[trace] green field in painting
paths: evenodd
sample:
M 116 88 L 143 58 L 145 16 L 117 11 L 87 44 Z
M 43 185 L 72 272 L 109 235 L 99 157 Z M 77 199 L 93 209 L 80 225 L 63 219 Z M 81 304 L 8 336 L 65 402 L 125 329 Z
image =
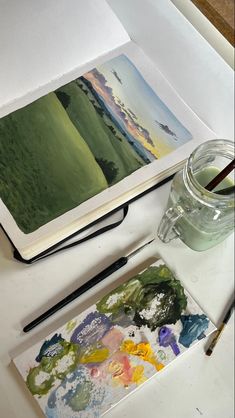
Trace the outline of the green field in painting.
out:
M 107 182 L 103 173 L 86 143 L 72 123 L 60 102 L 53 92 L 28 106 L 0 119 L 0 196 L 20 228 L 26 233 L 32 232 L 39 227 L 69 210 L 108 187 Z
M 111 119 L 105 114 L 102 116 L 96 109 L 101 109 L 95 98 L 90 91 L 87 95 L 81 87 L 83 83 L 79 80 L 57 89 L 58 98 L 60 93 L 65 94 L 68 102 L 64 105 L 71 120 L 87 143 L 96 159 L 100 163 L 101 169 L 104 165 L 104 172 L 106 173 L 107 164 L 113 164 L 109 167 L 113 168 L 113 173 L 111 173 L 111 179 L 107 178 L 110 185 L 114 184 L 130 174 L 145 164 L 141 158 L 135 151 Z

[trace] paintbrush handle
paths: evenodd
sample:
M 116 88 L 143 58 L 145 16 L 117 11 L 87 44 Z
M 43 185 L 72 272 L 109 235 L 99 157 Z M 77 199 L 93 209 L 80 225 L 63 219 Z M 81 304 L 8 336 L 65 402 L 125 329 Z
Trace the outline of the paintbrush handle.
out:
M 234 159 L 218 174 L 205 186 L 205 189 L 211 191 L 219 185 L 217 184 L 220 184 L 231 171 L 234 170 L 235 166 L 235 159 Z
M 113 273 L 118 270 L 126 264 L 128 260 L 128 257 L 122 257 L 116 261 L 81 286 L 63 299 L 56 304 L 34 320 L 28 324 L 22 330 L 26 333 L 28 332 L 44 321 L 71 302 L 96 285 Z
M 213 350 L 219 339 L 225 326 L 225 323 L 222 323 L 216 332 L 216 333 L 207 350 L 206 351 L 206 355 L 209 356 L 212 354 Z
M 212 354 L 213 350 L 219 339 L 225 326 L 230 318 L 234 308 L 234 301 L 235 303 L 234 299 L 226 314 L 224 318 L 222 323 L 216 332 L 216 333 L 207 350 L 206 351 L 206 355 L 210 356 Z

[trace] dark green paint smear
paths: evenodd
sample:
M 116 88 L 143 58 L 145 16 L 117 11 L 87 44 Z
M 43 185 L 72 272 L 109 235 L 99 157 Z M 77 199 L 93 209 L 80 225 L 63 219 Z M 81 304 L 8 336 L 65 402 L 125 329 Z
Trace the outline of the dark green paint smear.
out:
M 158 327 L 167 324 L 174 324 L 180 318 L 182 311 L 186 308 L 187 300 L 181 283 L 175 278 L 170 270 L 164 265 L 157 267 L 151 267 L 136 276 L 107 295 L 97 303 L 97 310 L 103 313 L 107 313 L 112 314 L 110 318 L 116 323 L 118 323 L 117 318 L 119 318 L 123 326 L 125 326 L 124 316 L 130 321 L 125 324 L 133 323 L 137 326 L 147 325 L 153 331 Z M 152 316 L 150 314 L 153 309 L 154 301 L 158 301 Z M 144 311 L 148 315 L 143 315 Z

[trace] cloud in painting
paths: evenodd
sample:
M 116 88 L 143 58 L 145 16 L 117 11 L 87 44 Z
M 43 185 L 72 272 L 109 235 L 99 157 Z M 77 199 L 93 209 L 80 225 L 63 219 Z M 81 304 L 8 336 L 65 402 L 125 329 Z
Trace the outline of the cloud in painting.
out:
M 175 139 L 176 141 L 177 139 L 177 135 L 170 129 L 168 125 L 163 125 L 165 124 L 158 122 L 160 121 L 155 120 L 155 121 L 160 128 L 169 135 L 174 137 Z
M 99 95 L 109 107 L 118 119 L 122 122 L 129 134 L 130 134 L 138 141 L 153 155 L 158 159 L 158 154 L 155 147 L 148 130 L 137 122 L 137 116 L 129 109 L 125 105 L 119 98 L 115 96 L 111 87 L 107 86 L 107 80 L 97 69 L 93 69 L 93 70 L 83 75 L 91 83 L 93 87 Z
M 112 72 L 112 73 L 116 78 L 121 85 L 122 83 L 122 81 L 118 74 L 115 70 L 110 71 Z

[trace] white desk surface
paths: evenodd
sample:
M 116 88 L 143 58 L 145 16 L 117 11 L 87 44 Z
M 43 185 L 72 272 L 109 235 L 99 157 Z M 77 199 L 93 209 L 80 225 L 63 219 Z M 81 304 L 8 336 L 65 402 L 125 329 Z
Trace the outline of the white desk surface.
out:
M 43 416 L 12 364 L 10 359 L 72 317 L 98 298 L 97 292 L 105 291 L 105 287 L 120 276 L 120 271 L 114 274 L 104 282 L 84 295 L 27 335 L 22 334 L 22 326 L 94 275 L 119 257 L 126 254 L 146 241 L 155 233 L 166 202 L 169 188 L 167 184 L 131 205 L 127 218 L 118 228 L 77 247 L 31 266 L 25 266 L 13 260 L 10 245 L 2 232 L 0 232 L 0 328 L 1 332 L 0 357 L 0 418 L 38 418 Z M 208 341 L 204 340 L 191 350 L 121 403 L 107 414 L 107 418 L 133 417 L 140 418 L 147 416 L 151 418 L 233 418 L 233 318 L 232 316 L 211 358 L 205 355 L 204 348 Z M 191 250 L 177 240 L 167 245 L 160 243 L 157 239 L 124 267 L 121 272 L 126 272 L 150 256 L 160 254 L 177 275 L 214 323 L 218 325 L 232 294 L 234 269 L 233 256 L 233 235 L 216 247 L 205 252 L 198 253 Z

